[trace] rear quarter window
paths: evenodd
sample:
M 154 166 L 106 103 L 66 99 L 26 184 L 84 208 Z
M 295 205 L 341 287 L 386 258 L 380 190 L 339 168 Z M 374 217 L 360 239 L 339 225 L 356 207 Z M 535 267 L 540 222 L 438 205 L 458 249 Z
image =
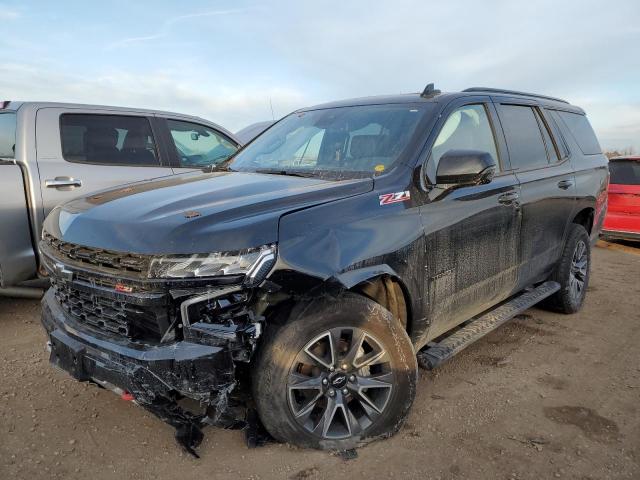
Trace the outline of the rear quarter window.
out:
M 7 112 L 8 113 L 0 113 L 0 158 L 15 158 L 16 119 L 16 114 Z
M 610 184 L 631 185 L 640 185 L 640 160 L 617 160 L 609 162 L 610 180 Z
M 588 120 L 585 115 L 562 111 L 558 111 L 558 115 L 569 131 L 575 140 L 583 154 L 588 155 L 597 154 L 601 154 L 601 148 L 594 132 Z

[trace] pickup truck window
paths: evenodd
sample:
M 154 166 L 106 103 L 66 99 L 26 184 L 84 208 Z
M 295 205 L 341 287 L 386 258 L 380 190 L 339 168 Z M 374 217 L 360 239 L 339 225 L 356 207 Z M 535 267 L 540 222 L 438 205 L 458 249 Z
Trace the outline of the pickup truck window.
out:
M 582 152 L 586 155 L 597 154 L 601 154 L 601 148 L 590 124 L 585 115 L 562 111 L 558 111 L 559 116 L 574 138 Z
M 107 165 L 146 166 L 158 166 L 159 162 L 155 142 L 148 119 L 144 117 L 95 114 L 62 114 L 60 120 L 62 151 L 64 159 L 70 162 Z
M 467 150 L 478 150 L 490 153 L 498 165 L 499 161 L 493 131 L 484 106 L 476 103 L 476 105 L 467 105 L 457 109 L 448 117 L 433 145 L 431 155 L 436 169 L 442 155 L 448 151 L 456 149 Z
M 518 105 L 501 105 L 500 112 L 501 120 L 507 142 L 511 164 L 513 168 L 522 170 L 534 167 L 548 165 L 549 162 L 543 138 L 536 115 L 531 107 Z
M 9 112 L 0 114 L 0 158 L 15 158 L 15 147 L 16 125 L 16 117 L 15 113 L 10 113 Z
M 195 167 L 197 168 L 217 164 L 225 160 L 237 151 L 237 146 L 221 134 L 205 126 L 193 123 L 168 119 L 167 123 L 179 157 L 181 167 Z

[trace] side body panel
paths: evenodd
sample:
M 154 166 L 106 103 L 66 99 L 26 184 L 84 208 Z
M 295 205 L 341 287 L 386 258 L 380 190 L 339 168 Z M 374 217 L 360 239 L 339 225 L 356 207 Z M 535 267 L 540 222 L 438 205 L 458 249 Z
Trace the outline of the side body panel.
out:
M 420 205 L 413 198 L 418 194 L 411 184 L 411 167 L 400 166 L 395 169 L 398 174 L 377 183 L 372 192 L 290 213 L 281 218 L 279 228 L 278 262 L 275 268 L 281 274 L 291 271 L 304 274 L 317 279 L 321 282 L 336 283 L 348 288 L 379 275 L 386 274 L 398 279 L 411 300 L 409 307 L 411 335 L 414 342 L 422 337 L 428 326 L 425 314 L 424 277 L 424 232 L 420 217 Z M 410 191 L 410 198 L 405 201 L 381 205 L 381 194 Z
M 586 209 L 594 209 L 593 225 L 590 237 L 593 244 L 598 239 L 607 209 L 607 197 L 609 176 L 608 167 L 608 161 L 604 154 L 586 155 L 582 154 L 579 146 L 563 122 L 558 119 L 557 123 L 571 153 L 570 161 L 575 173 L 576 189 L 576 213 Z

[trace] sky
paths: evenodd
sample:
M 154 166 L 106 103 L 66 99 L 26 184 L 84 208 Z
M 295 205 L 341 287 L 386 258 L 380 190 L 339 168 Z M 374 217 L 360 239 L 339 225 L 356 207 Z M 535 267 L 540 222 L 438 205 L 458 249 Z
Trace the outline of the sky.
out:
M 36 100 L 91 103 L 168 110 L 204 117 L 235 131 L 253 122 L 278 118 L 300 107 L 346 98 L 421 91 L 428 82 L 445 91 L 458 91 L 473 85 L 520 90 L 561 97 L 585 109 L 604 149 L 632 147 L 640 153 L 640 0 L 577 1 L 451 0 L 444 2 L 400 0 L 386 1 L 242 1 L 132 1 L 0 0 L 0 100 Z

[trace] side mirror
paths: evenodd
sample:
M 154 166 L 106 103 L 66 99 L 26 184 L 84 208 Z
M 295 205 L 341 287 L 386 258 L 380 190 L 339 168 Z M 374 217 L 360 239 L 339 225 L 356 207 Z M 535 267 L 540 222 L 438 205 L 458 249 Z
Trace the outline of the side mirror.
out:
M 490 153 L 476 150 L 449 150 L 441 157 L 437 168 L 436 179 L 436 184 L 455 185 L 474 185 L 488 183 L 491 181 L 495 173 L 496 165 L 495 161 Z

